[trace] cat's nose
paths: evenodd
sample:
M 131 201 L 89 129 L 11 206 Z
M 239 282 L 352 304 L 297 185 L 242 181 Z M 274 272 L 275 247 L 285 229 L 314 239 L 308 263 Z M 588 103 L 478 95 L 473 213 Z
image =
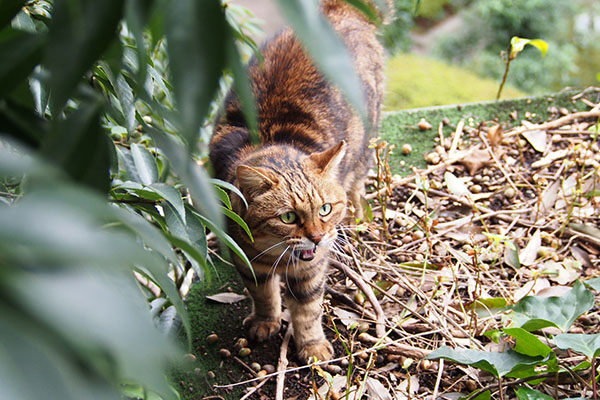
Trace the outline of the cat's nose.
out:
M 318 245 L 322 240 L 324 236 L 323 234 L 309 234 L 308 236 L 307 234 L 308 239 L 312 241 L 315 245 Z

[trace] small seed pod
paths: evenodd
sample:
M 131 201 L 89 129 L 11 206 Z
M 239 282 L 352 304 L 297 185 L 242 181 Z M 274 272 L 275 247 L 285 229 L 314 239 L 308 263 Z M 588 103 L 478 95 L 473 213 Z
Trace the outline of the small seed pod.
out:
M 215 373 L 212 371 L 208 371 L 207 376 L 209 377 L 207 378 L 214 379 L 216 377 Z
M 365 298 L 363 294 L 359 292 L 357 292 L 354 296 L 354 300 L 357 304 L 362 305 L 364 304 L 365 300 Z
M 217 334 L 213 333 L 209 335 L 208 335 L 206 339 L 206 342 L 209 344 L 213 344 L 217 342 L 219 338 Z
M 343 369 L 339 366 L 334 364 L 328 364 L 326 368 L 327 371 L 332 374 L 341 374 L 342 370 Z
M 197 359 L 195 355 L 190 353 L 188 353 L 183 356 L 183 357 L 186 362 L 195 362 Z
M 241 357 L 246 357 L 250 355 L 251 353 L 251 349 L 246 347 L 244 347 L 239 350 L 238 355 Z
M 275 367 L 271 364 L 266 364 L 264 365 L 263 366 L 263 370 L 267 371 L 268 374 L 274 373 L 275 371 Z
M 248 341 L 247 339 L 242 337 L 237 340 L 234 346 L 238 350 L 242 348 L 248 347 Z
M 219 353 L 222 358 L 229 358 L 231 356 L 231 352 L 227 349 L 223 348 L 219 350 Z
M 417 126 L 421 131 L 430 130 L 432 127 L 432 125 L 427 121 L 423 118 L 418 122 Z
M 358 324 L 358 331 L 362 333 L 367 332 L 369 329 L 369 324 L 365 322 Z
M 411 153 L 412 151 L 412 146 L 410 144 L 406 143 L 402 145 L 402 154 L 407 155 Z
M 256 372 L 260 371 L 261 370 L 261 366 L 260 364 L 256 362 L 252 362 L 250 365 L 250 369 L 251 368 Z

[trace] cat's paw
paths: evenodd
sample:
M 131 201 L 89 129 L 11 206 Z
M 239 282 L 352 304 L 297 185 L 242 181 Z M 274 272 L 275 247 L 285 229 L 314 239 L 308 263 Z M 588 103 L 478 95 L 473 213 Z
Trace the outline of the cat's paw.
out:
M 281 325 L 281 321 L 278 319 L 266 319 L 259 317 L 258 318 L 255 314 L 251 314 L 243 320 L 243 325 L 248 328 L 249 337 L 254 340 L 261 342 L 266 340 L 278 333 L 280 329 Z
M 307 345 L 301 347 L 298 353 L 298 356 L 301 361 L 305 363 L 311 363 L 315 361 L 315 356 L 318 360 L 323 361 L 330 360 L 333 355 L 333 347 L 328 341 L 324 340 L 316 343 L 311 344 Z

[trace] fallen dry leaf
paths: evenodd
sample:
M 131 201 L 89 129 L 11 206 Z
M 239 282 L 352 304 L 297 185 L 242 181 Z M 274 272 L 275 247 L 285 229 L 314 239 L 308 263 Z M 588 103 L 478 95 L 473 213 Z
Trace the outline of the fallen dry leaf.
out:
M 217 302 L 227 304 L 231 304 L 236 303 L 243 300 L 247 298 L 247 296 L 229 292 L 225 292 L 223 293 L 216 294 L 214 295 L 206 296 L 207 299 Z

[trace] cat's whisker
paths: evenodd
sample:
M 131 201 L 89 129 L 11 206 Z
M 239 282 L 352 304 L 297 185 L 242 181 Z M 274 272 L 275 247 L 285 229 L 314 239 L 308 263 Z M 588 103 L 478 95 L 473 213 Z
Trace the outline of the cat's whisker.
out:
M 254 261 L 265 254 L 266 253 L 278 246 L 285 244 L 285 241 L 281 241 L 273 245 L 262 251 L 249 261 L 253 262 Z
M 290 248 L 288 245 L 277 259 L 270 270 L 268 276 L 273 275 L 274 275 L 278 265 L 285 254 Z
M 288 272 L 290 261 L 291 261 L 293 266 L 296 261 L 296 257 L 294 255 L 295 250 L 297 246 L 295 244 L 292 248 L 292 254 L 288 259 L 286 266 L 285 273 L 285 278 L 288 291 L 292 296 L 293 297 L 297 300 L 297 299 L 289 283 Z

